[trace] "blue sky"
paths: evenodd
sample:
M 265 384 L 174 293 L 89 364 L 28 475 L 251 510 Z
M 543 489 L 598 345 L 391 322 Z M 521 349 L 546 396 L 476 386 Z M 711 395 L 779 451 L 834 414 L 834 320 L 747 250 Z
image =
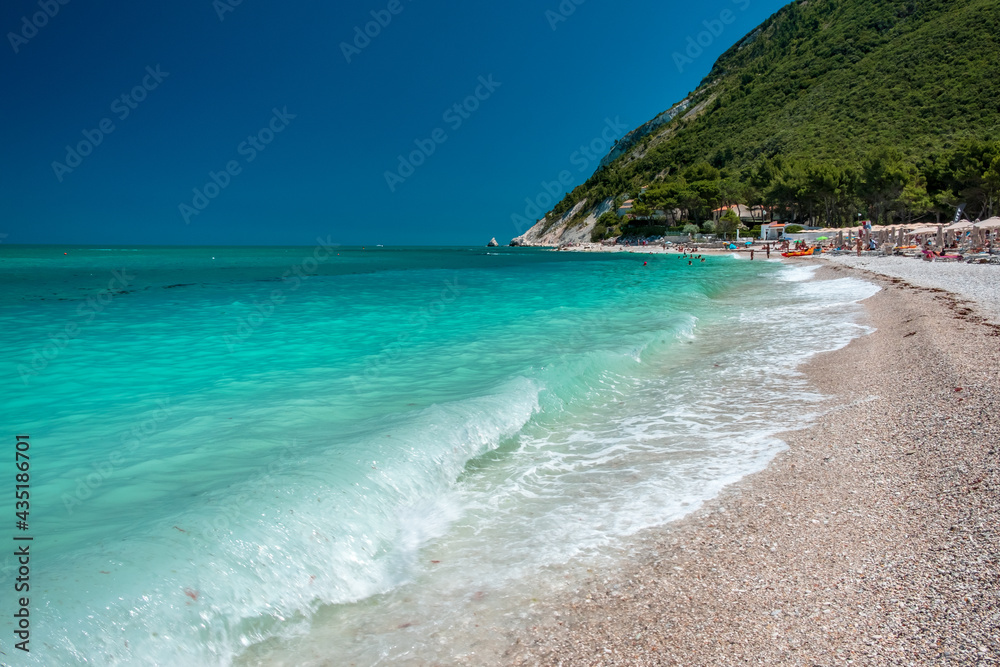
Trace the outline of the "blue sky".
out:
M 480 245 L 495 235 L 503 244 L 518 233 L 511 216 L 525 213 L 528 198 L 546 202 L 546 183 L 553 191 L 563 171 L 572 179 L 557 196 L 588 178 L 597 163 L 579 149 L 649 120 L 694 89 L 720 54 L 784 4 L 781 0 L 711 0 L 701 3 L 643 0 L 529 0 L 512 4 L 402 0 L 355 0 L 282 4 L 260 0 L 119 3 L 97 6 L 77 0 L 11 0 L 0 9 L 3 158 L 0 176 L 0 232 L 5 243 L 126 244 L 311 244 L 318 235 L 343 244 Z M 675 57 L 701 36 L 704 52 L 679 66 Z

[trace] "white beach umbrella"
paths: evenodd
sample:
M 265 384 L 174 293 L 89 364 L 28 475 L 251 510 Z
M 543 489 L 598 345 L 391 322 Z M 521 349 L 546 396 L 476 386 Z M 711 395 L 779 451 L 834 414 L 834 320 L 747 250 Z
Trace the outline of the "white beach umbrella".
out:
M 936 234 L 936 244 L 938 248 L 942 247 L 944 239 L 943 229 L 945 228 L 938 224 Z
M 972 222 L 964 220 L 948 226 L 945 230 L 952 231 L 963 231 L 971 229 L 974 226 Z
M 989 230 L 996 229 L 1000 229 L 1000 217 L 993 217 L 981 222 L 975 224 L 980 229 Z

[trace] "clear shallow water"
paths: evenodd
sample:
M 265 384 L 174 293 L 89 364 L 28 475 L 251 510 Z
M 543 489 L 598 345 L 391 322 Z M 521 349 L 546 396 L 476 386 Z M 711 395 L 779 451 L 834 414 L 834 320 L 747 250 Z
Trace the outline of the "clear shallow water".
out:
M 674 257 L 569 254 L 520 249 L 350 249 L 276 248 L 95 249 L 0 246 L 0 366 L 7 387 L 0 413 L 6 431 L 32 435 L 33 654 L 36 664 L 139 664 L 178 665 L 375 663 L 445 659 L 466 648 L 447 642 L 453 629 L 471 626 L 469 608 L 501 610 L 512 591 L 529 590 L 566 561 L 613 559 L 622 538 L 682 516 L 728 483 L 764 466 L 783 445 L 771 436 L 821 408 L 795 366 L 816 351 L 834 349 L 866 331 L 856 322 L 858 303 L 877 289 L 854 279 L 808 283 L 811 270 L 716 257 L 692 267 Z

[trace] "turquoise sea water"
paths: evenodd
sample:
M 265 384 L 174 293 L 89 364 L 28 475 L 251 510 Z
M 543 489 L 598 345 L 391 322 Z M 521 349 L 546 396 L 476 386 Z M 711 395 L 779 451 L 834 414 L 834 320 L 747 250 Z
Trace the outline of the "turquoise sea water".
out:
M 341 248 L 69 248 L 0 246 L 0 370 L 6 387 L 0 413 L 11 459 L 14 434 L 31 435 L 32 652 L 13 664 L 176 665 L 394 663 L 447 658 L 459 649 L 442 638 L 467 623 L 469 600 L 497 599 L 573 559 L 613 558 L 623 538 L 680 517 L 739 477 L 763 467 L 783 446 L 772 435 L 810 417 L 822 404 L 794 368 L 810 354 L 839 347 L 864 332 L 858 303 L 876 288 L 856 280 L 809 281 L 811 270 L 717 256 L 691 266 L 674 256 L 560 253 L 534 249 L 430 248 Z M 0 588 L 11 591 L 17 567 L 6 558 Z M 12 624 L 0 626 L 9 658 Z M 405 619 L 420 616 L 423 625 L 417 633 Z

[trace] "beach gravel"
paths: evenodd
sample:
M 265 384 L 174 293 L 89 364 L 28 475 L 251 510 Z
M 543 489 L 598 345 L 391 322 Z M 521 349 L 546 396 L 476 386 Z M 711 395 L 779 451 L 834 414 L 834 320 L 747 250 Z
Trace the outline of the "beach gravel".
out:
M 686 519 L 643 536 L 620 571 L 595 574 L 577 591 L 551 603 L 529 626 L 512 632 L 499 662 L 514 665 L 1000 665 L 1000 328 L 990 323 L 998 297 L 946 277 L 928 278 L 921 261 L 903 260 L 884 277 L 870 277 L 885 289 L 866 302 L 869 320 L 878 330 L 841 350 L 814 358 L 805 369 L 818 388 L 829 395 L 831 409 L 812 426 L 782 436 L 790 447 L 765 470 L 742 481 Z M 821 269 L 820 277 L 859 275 L 836 262 Z
M 840 255 L 823 257 L 832 262 L 881 275 L 902 279 L 915 286 L 944 289 L 977 304 L 983 315 L 995 323 L 1000 323 L 1000 266 L 989 264 L 968 264 L 960 262 L 928 262 L 900 256 L 881 257 L 871 256 Z

